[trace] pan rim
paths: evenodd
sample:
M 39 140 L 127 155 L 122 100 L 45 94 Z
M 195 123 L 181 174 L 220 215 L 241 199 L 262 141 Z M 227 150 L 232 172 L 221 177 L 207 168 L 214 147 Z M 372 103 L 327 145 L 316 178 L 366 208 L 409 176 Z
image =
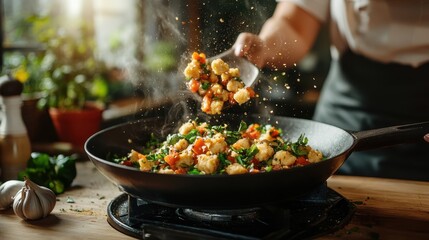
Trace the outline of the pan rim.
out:
M 227 178 L 242 177 L 247 175 L 252 176 L 260 175 L 262 176 L 276 174 L 282 174 L 283 172 L 294 171 L 298 171 L 302 168 L 313 168 L 330 161 L 343 155 L 346 155 L 345 159 L 347 159 L 349 154 L 351 154 L 357 143 L 356 136 L 351 132 L 329 124 L 308 119 L 304 119 L 292 117 L 278 116 L 271 116 L 268 118 L 286 118 L 290 120 L 294 120 L 304 122 L 310 122 L 329 127 L 337 129 L 350 136 L 352 140 L 352 144 L 347 148 L 340 152 L 338 152 L 334 155 L 319 162 L 313 163 L 303 166 L 295 167 L 287 169 L 276 170 L 268 172 L 251 173 L 231 175 L 225 174 L 200 174 L 196 175 L 190 174 L 169 174 L 148 172 L 142 171 L 137 168 L 123 165 L 106 160 L 94 155 L 90 150 L 89 147 L 90 142 L 97 136 L 109 131 L 119 128 L 123 128 L 125 126 L 139 123 L 143 119 L 138 119 L 118 124 L 104 129 L 94 134 L 88 138 L 84 145 L 84 151 L 88 154 L 91 161 L 97 161 L 103 164 L 106 164 L 112 167 L 118 168 L 129 171 L 140 172 L 142 175 L 165 176 L 177 178 L 196 178 L 200 179 L 207 178 L 213 179 L 214 178 Z M 152 119 L 157 117 L 153 117 Z
M 179 177 L 192 178 L 232 178 L 240 176 L 244 176 L 248 175 L 248 176 L 280 174 L 283 172 L 298 171 L 303 168 L 312 168 L 334 159 L 342 154 L 323 160 L 319 162 L 310 164 L 303 166 L 295 167 L 287 169 L 275 170 L 268 172 L 251 173 L 237 174 L 230 175 L 228 174 L 169 174 L 149 172 L 142 171 L 134 167 L 127 166 L 105 160 L 93 155 L 88 153 L 91 157 L 90 158 L 91 161 L 97 161 L 102 163 L 116 168 L 120 168 L 124 170 L 132 171 L 141 173 L 143 175 L 169 176 Z

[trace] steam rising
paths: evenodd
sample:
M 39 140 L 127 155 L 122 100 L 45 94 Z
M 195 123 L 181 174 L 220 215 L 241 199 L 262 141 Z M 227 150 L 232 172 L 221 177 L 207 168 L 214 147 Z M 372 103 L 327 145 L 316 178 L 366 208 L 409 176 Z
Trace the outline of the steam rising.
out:
M 183 71 L 190 59 L 191 53 L 195 51 L 204 52 L 209 57 L 231 47 L 239 33 L 244 31 L 257 33 L 265 20 L 272 13 L 266 8 L 267 3 L 259 4 L 257 0 L 234 1 L 190 1 L 185 3 L 181 1 L 165 0 L 163 1 L 140 1 L 140 20 L 143 27 L 138 30 L 135 39 L 137 43 L 137 54 L 129 58 L 125 64 L 126 72 L 132 82 L 137 94 L 143 95 L 144 99 L 139 114 L 136 118 L 148 117 L 154 115 L 165 121 L 166 125 L 177 124 L 198 117 L 202 119 L 214 118 L 201 112 L 200 107 L 200 98 L 186 89 Z M 288 108 L 287 101 L 294 95 L 301 95 L 293 90 L 297 83 L 290 80 L 288 74 L 280 72 L 275 72 L 272 74 L 260 75 L 259 83 L 255 90 L 260 94 L 260 98 L 253 100 L 253 105 L 244 106 L 230 110 L 241 112 L 245 114 L 258 112 L 264 115 L 278 114 L 275 109 Z M 223 10 L 207 12 L 213 4 Z M 272 103 L 271 99 L 277 99 L 282 101 Z M 232 16 L 223 11 L 234 12 Z M 199 12 L 195 16 L 195 11 Z

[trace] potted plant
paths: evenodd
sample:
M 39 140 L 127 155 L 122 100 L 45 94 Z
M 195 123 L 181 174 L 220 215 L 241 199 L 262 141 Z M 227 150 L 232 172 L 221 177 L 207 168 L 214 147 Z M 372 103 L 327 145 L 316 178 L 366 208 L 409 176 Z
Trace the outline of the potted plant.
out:
M 40 43 L 43 43 L 44 51 L 40 54 L 41 62 L 41 67 L 44 71 L 44 74 L 42 86 L 43 96 L 39 101 L 39 107 L 48 109 L 59 140 L 73 144 L 76 148 L 82 148 L 84 143 L 89 136 L 99 130 L 102 119 L 102 114 L 108 93 L 108 87 L 105 76 L 107 69 L 104 63 L 96 57 L 96 46 L 92 29 L 83 24 L 73 31 L 69 31 L 61 26 L 56 26 L 51 22 L 43 18 L 41 19 L 33 19 L 36 35 Z
M 45 72 L 41 67 L 41 58 L 35 53 L 30 53 L 10 52 L 4 54 L 4 64 L 1 75 L 9 75 L 23 83 L 23 90 L 22 95 L 23 103 L 21 108 L 22 116 L 29 137 L 32 142 L 43 142 L 55 140 L 56 134 L 54 129 L 47 109 L 42 109 L 38 108 L 38 102 L 44 95 L 42 84 Z

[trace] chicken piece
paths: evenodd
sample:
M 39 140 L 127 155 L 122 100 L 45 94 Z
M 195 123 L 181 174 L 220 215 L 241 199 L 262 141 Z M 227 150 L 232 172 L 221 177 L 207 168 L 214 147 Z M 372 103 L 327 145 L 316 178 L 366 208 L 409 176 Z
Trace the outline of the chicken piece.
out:
M 240 77 L 240 72 L 238 68 L 230 68 L 229 71 L 229 75 L 232 77 Z
M 294 164 L 297 159 L 296 157 L 289 152 L 287 151 L 282 150 L 278 151 L 274 154 L 272 163 L 273 165 L 277 165 L 279 164 L 283 166 L 290 166 Z
M 233 97 L 236 102 L 240 105 L 250 100 L 250 94 L 248 90 L 244 88 L 240 89 L 235 93 Z
M 320 162 L 323 158 L 323 154 L 319 151 L 317 150 L 311 149 L 308 154 L 308 158 L 309 162 L 314 163 Z
M 230 74 L 228 73 L 225 73 L 221 74 L 221 79 L 222 83 L 227 83 L 231 78 Z
M 147 159 L 144 155 L 143 157 L 138 160 L 138 161 L 140 168 L 141 171 L 151 171 L 153 166 L 154 166 L 154 162 L 152 161 L 147 160 Z
M 267 142 L 258 142 L 260 143 L 256 143 L 256 147 L 257 147 L 259 151 L 255 156 L 255 158 L 259 161 L 265 161 L 272 157 L 274 153 L 274 149 L 270 146 L 269 146 Z
M 228 166 L 227 166 L 226 170 L 227 174 L 231 175 L 238 174 L 243 174 L 248 173 L 248 170 L 244 167 L 238 163 L 234 163 L 232 164 Z
M 138 162 L 138 160 L 144 156 L 144 155 L 139 152 L 138 152 L 133 149 L 132 149 L 128 157 L 131 162 Z
M 212 85 L 211 89 L 210 89 L 213 94 L 213 96 L 217 98 L 218 99 L 214 101 L 222 100 L 220 101 L 227 101 L 228 99 L 228 91 L 225 90 L 222 85 L 216 83 Z
M 142 171 L 150 171 L 154 165 L 154 162 L 148 161 L 146 158 L 146 156 L 134 150 L 131 150 L 129 157 L 129 160 L 132 162 L 136 162 L 139 164 L 141 172 Z
M 205 132 L 207 131 L 207 127 L 210 126 L 205 122 L 201 124 L 197 126 L 196 125 L 196 129 L 201 133 L 201 132 Z
M 235 80 L 231 80 L 228 82 L 226 87 L 228 91 L 232 92 L 236 92 L 244 87 L 244 86 L 243 82 L 237 81 Z
M 184 71 L 184 74 L 186 78 L 193 79 L 198 79 L 200 78 L 200 74 L 201 70 L 200 64 L 198 61 L 194 60 L 192 60 L 187 66 Z
M 259 138 L 260 141 L 269 141 L 271 142 L 275 140 L 277 138 L 272 136 L 271 132 L 274 128 L 271 126 L 269 127 L 268 128 L 264 133 L 263 132 Z
M 212 155 L 200 154 L 202 155 L 198 155 L 197 160 L 198 158 L 198 162 L 196 166 L 198 170 L 203 172 L 207 174 L 211 174 L 215 173 L 219 165 L 219 160 L 217 155 Z
M 223 91 L 223 89 L 222 85 L 221 85 L 217 83 L 215 85 L 214 83 L 211 87 L 211 91 L 212 89 L 213 94 L 217 96 L 217 95 L 221 95 Z
M 195 128 L 195 124 L 192 122 L 188 122 L 184 123 L 178 130 L 180 134 L 185 135 L 189 133 L 189 132 Z
M 223 135 L 219 133 L 217 133 L 211 138 L 205 139 L 205 144 L 208 148 L 211 153 L 213 154 L 217 154 L 223 152 L 225 152 L 227 148 L 227 143 Z
M 211 72 L 209 77 L 209 81 L 212 83 L 217 83 L 218 81 L 219 80 L 217 75 L 212 72 Z
M 231 150 L 230 152 L 230 156 L 234 158 L 236 158 L 240 155 L 236 152 Z
M 191 150 L 184 150 L 186 151 L 182 151 L 179 155 L 179 159 L 175 164 L 175 165 L 178 169 L 179 167 L 184 168 L 192 166 L 194 163 L 193 155 Z
M 221 114 L 222 108 L 223 110 L 224 101 L 217 100 L 213 100 L 213 101 L 206 103 L 203 101 L 201 108 L 202 109 L 206 109 L 206 104 L 210 104 L 209 109 L 207 112 L 209 114 Z
M 229 65 L 226 63 L 221 59 L 215 59 L 217 60 L 213 60 L 211 64 L 212 71 L 217 75 L 220 75 L 224 73 L 229 71 Z
M 174 147 L 177 151 L 181 152 L 179 151 L 182 151 L 187 148 L 189 144 L 187 140 L 185 139 L 180 139 L 175 145 L 174 143 Z
M 232 145 L 233 148 L 238 150 L 242 149 L 246 149 L 250 148 L 251 144 L 249 139 L 247 138 L 243 138 L 238 140 Z

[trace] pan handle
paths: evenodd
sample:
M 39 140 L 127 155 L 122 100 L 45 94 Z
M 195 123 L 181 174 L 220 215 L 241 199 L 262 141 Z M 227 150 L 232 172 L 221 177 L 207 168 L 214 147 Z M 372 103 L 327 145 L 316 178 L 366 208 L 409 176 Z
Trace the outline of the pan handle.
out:
M 403 143 L 410 143 L 415 142 L 424 141 L 423 136 L 429 132 L 429 121 L 424 122 L 388 127 L 364 131 L 354 132 L 350 133 L 355 136 L 357 143 L 354 150 L 359 151 L 370 149 L 378 148 Z M 429 148 L 429 142 L 428 145 Z

